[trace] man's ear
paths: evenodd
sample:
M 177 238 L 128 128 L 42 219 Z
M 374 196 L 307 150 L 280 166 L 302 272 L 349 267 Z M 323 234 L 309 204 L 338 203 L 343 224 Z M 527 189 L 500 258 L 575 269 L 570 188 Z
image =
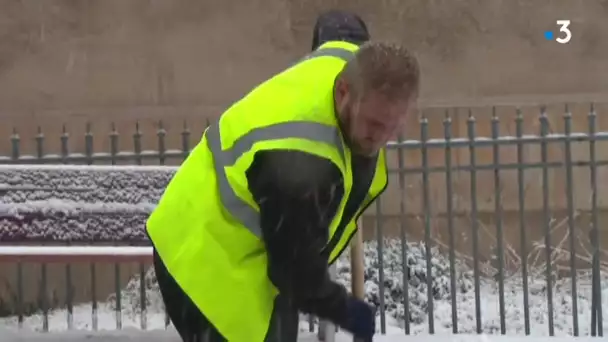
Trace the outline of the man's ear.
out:
M 349 85 L 343 77 L 338 77 L 338 78 L 335 85 L 336 89 L 336 94 L 338 102 L 343 102 L 344 100 L 348 100 L 348 99 L 350 95 L 350 89 Z

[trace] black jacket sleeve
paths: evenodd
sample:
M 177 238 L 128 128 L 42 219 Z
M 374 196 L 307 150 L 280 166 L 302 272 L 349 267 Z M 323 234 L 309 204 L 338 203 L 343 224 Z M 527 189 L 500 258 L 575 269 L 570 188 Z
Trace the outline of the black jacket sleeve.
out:
M 300 311 L 314 314 L 322 318 L 337 322 L 342 321 L 346 312 L 347 293 L 345 287 L 331 280 L 328 271 L 328 256 L 321 251 L 327 242 L 330 223 L 336 212 L 343 194 L 342 176 L 338 168 L 329 160 L 299 151 L 289 150 L 260 151 L 255 155 L 253 163 L 247 173 L 249 188 L 260 208 L 261 226 L 269 260 L 268 275 L 281 294 L 291 301 Z

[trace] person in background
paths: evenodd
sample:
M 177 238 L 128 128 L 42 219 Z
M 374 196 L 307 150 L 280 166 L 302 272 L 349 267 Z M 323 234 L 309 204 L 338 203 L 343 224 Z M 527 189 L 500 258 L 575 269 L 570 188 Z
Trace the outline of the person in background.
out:
M 338 10 L 332 10 L 320 14 L 317 19 L 313 30 L 312 51 L 316 50 L 321 45 L 329 41 L 345 41 L 353 44 L 360 45 L 370 40 L 370 35 L 366 24 L 359 15 L 351 12 Z
M 386 188 L 388 180 L 384 146 L 413 110 L 418 97 L 420 73 L 417 59 L 401 45 L 378 42 L 364 42 L 369 38 L 363 22 L 355 17 L 345 21 L 356 25 L 358 34 L 345 29 L 344 21 L 328 26 L 336 16 L 320 16 L 314 33 L 313 52 L 294 66 L 268 79 L 235 103 L 205 131 L 202 139 L 177 171 L 147 222 L 146 229 L 154 248 L 154 265 L 161 293 L 171 320 L 184 342 L 297 342 L 300 311 L 331 321 L 366 342 L 372 341 L 375 330 L 375 308 L 348 293 L 346 288 L 330 279 L 328 268 L 342 253 L 357 229 L 356 220 Z

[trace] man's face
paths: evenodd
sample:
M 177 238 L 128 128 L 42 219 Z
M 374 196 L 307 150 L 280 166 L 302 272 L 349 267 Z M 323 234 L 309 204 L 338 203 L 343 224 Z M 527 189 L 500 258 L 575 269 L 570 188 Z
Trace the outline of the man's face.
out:
M 341 115 L 343 130 L 345 130 L 351 148 L 354 153 L 365 156 L 372 156 L 385 146 L 387 142 L 399 132 L 409 113 L 414 106 L 415 96 L 406 96 L 405 98 L 397 100 L 390 100 L 383 94 L 376 92 L 370 92 L 357 98 L 353 98 L 348 94 L 343 94 L 342 100 L 338 104 Z

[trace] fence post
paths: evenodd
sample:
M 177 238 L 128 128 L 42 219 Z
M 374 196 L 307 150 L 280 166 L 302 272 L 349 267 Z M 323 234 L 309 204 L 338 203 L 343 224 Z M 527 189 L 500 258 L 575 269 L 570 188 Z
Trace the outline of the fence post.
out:
M 350 248 L 351 276 L 351 289 L 353 296 L 360 299 L 364 299 L 364 266 L 362 229 L 362 220 L 357 221 L 358 229 L 351 241 Z M 336 326 L 330 322 L 324 320 L 319 322 L 318 339 L 324 342 L 335 342 Z M 336 276 L 336 268 L 335 264 L 330 267 L 330 274 L 334 280 Z M 358 342 L 357 338 L 353 338 L 353 342 Z
M 351 287 L 353 296 L 359 299 L 364 299 L 365 295 L 364 286 L 364 265 L 363 242 L 362 231 L 363 227 L 361 218 L 357 223 L 358 229 L 353 237 L 350 248 L 351 256 Z M 356 338 L 352 338 L 354 342 L 358 342 Z
M 318 340 L 324 342 L 335 342 L 336 326 L 332 322 L 325 320 L 319 320 L 319 325 L 317 337 Z M 331 279 L 335 280 L 337 276 L 337 272 L 336 263 L 329 266 L 329 271 Z

